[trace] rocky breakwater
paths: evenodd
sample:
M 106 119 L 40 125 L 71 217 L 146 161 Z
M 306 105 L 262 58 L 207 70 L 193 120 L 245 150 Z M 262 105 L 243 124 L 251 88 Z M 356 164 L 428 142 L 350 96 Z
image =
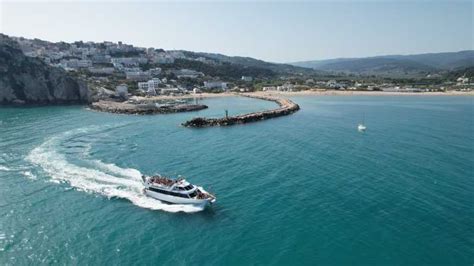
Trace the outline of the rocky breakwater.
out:
M 99 101 L 91 104 L 90 107 L 91 109 L 101 111 L 113 113 L 128 114 L 162 114 L 184 112 L 195 111 L 204 109 L 209 108 L 205 105 L 195 104 L 166 104 L 144 103 L 131 103 L 125 102 L 103 101 Z
M 255 112 L 236 116 L 232 116 L 221 118 L 210 118 L 198 117 L 188 121 L 184 122 L 182 125 L 186 127 L 194 127 L 201 128 L 199 127 L 220 126 L 227 126 L 231 125 L 248 123 L 287 115 L 294 113 L 300 109 L 299 105 L 295 103 L 288 99 L 271 97 L 265 96 L 259 96 L 248 94 L 242 94 L 242 96 L 260 99 L 270 101 L 277 103 L 280 107 L 276 109 L 259 112 Z

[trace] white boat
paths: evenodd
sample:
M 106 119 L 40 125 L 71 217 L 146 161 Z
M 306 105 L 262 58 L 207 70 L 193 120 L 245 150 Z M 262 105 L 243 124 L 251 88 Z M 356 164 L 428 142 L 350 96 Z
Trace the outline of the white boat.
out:
M 364 126 L 365 122 L 365 113 L 364 113 L 362 121 L 362 123 L 359 123 L 357 129 L 358 127 L 358 131 L 365 131 L 367 129 L 365 125 Z
M 216 197 L 202 188 L 191 184 L 182 178 L 174 180 L 160 175 L 152 176 L 148 176 L 142 175 L 142 179 L 145 187 L 144 190 L 145 194 L 161 201 L 174 204 L 190 204 L 204 207 L 216 202 Z

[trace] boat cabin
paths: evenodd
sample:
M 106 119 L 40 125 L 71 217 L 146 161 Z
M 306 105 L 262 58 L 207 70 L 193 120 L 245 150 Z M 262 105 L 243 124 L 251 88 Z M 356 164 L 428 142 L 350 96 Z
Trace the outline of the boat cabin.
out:
M 215 202 L 215 196 L 214 196 L 203 189 L 203 188 L 195 186 L 188 182 L 183 178 L 176 179 L 176 180 L 163 176 L 159 175 L 153 176 L 147 176 L 143 175 L 142 177 L 145 187 L 145 191 L 152 192 L 155 193 L 147 194 L 160 200 L 166 201 L 174 203 L 201 203 L 205 202 L 207 203 L 211 203 Z
M 155 176 L 150 179 L 150 185 L 148 189 L 155 192 L 178 197 L 187 198 L 204 198 L 203 193 L 196 187 L 188 182 L 184 179 L 173 180 L 169 178 L 160 176 Z

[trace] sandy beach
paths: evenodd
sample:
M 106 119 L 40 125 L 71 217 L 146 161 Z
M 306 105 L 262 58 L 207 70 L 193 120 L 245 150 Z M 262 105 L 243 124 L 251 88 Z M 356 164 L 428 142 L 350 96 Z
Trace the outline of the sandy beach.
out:
M 258 96 L 283 97 L 304 96 L 474 96 L 474 91 L 464 92 L 459 91 L 439 92 L 394 92 L 372 91 L 347 91 L 325 90 L 306 90 L 308 91 L 290 92 L 282 92 L 278 91 L 264 92 L 262 91 L 246 93 L 246 94 Z M 221 97 L 238 96 L 240 93 L 226 92 L 221 93 L 205 93 L 169 96 L 162 95 L 150 97 L 135 97 L 133 98 L 139 101 L 150 102 L 166 100 L 188 99 L 201 98 L 214 98 Z
M 260 91 L 258 92 L 254 92 L 253 94 L 265 96 L 283 97 L 302 96 L 474 96 L 474 91 L 464 92 L 459 91 L 441 92 L 394 92 L 372 91 L 347 91 L 325 90 L 307 90 L 309 91 L 289 92 L 281 92 L 277 91 L 265 92 Z

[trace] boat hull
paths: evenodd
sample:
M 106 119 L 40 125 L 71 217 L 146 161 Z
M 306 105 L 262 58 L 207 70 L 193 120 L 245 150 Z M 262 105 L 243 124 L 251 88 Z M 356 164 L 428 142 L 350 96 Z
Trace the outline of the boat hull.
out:
M 152 191 L 146 188 L 144 190 L 146 195 L 159 200 L 165 202 L 173 204 L 187 204 L 204 207 L 209 205 L 213 202 L 212 201 L 208 199 L 197 199 L 183 198 L 164 194 Z

